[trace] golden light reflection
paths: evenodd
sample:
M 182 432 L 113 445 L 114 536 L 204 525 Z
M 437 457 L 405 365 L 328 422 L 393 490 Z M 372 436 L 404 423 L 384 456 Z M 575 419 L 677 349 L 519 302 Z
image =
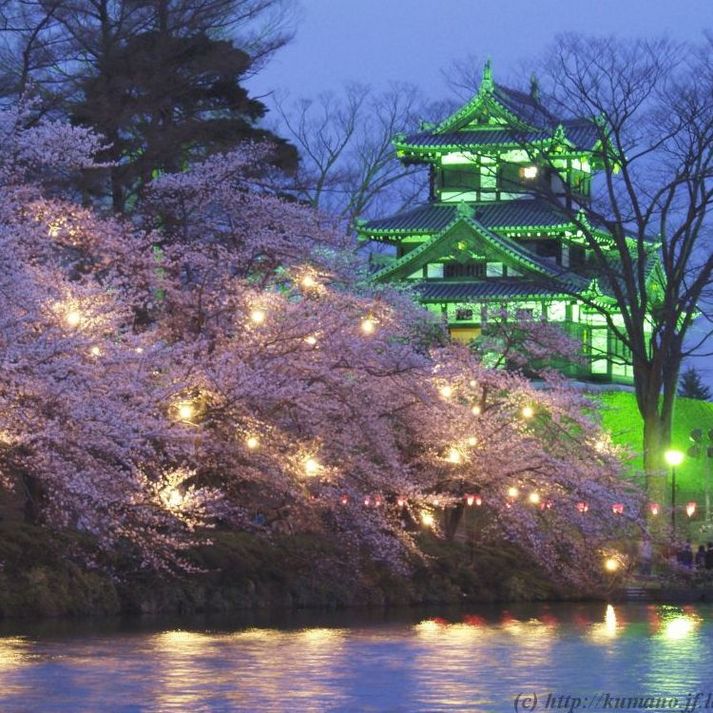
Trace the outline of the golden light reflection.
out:
M 622 629 L 617 619 L 615 608 L 610 603 L 606 609 L 604 623 L 597 623 L 592 625 L 589 634 L 589 638 L 596 643 L 605 643 L 610 640 L 615 638 L 621 633 Z
M 694 613 L 688 613 L 678 610 L 666 610 L 662 615 L 662 621 L 659 635 L 663 638 L 669 641 L 677 641 L 685 639 L 689 637 L 696 632 L 701 623 L 701 617 Z

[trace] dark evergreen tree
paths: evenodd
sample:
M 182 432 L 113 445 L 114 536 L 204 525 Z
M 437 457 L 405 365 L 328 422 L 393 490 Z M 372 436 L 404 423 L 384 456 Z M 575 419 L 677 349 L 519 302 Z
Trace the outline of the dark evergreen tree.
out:
M 95 128 L 112 141 L 103 158 L 116 164 L 111 170 L 112 203 L 116 211 L 128 209 L 144 185 L 159 172 L 180 170 L 192 161 L 201 159 L 212 153 L 227 150 L 245 140 L 269 141 L 275 145 L 274 162 L 279 168 L 292 169 L 296 164 L 296 150 L 270 132 L 256 127 L 256 123 L 267 110 L 261 102 L 250 97 L 240 82 L 251 66 L 251 57 L 227 41 L 213 40 L 203 33 L 182 37 L 152 30 L 132 37 L 112 54 L 106 71 L 88 78 L 81 87 L 81 100 L 72 107 L 72 116 L 75 121 Z
M 679 382 L 678 395 L 683 397 L 707 401 L 711 399 L 711 388 L 704 384 L 698 371 L 690 365 L 682 374 Z
M 267 140 L 275 143 L 274 164 L 287 170 L 296 166 L 297 152 L 290 144 L 256 125 L 267 109 L 262 102 L 250 97 L 241 83 L 289 38 L 282 21 L 293 0 L 46 0 L 18 0 L 7 7 L 17 6 L 17 28 L 4 54 L 0 50 L 0 92 L 10 97 L 31 88 L 39 98 L 37 109 L 93 128 L 108 140 L 103 159 L 113 164 L 102 176 L 95 171 L 80 187 L 86 197 L 110 197 L 114 211 L 130 211 L 147 180 L 161 171 L 180 169 L 193 159 L 228 149 L 245 140 Z

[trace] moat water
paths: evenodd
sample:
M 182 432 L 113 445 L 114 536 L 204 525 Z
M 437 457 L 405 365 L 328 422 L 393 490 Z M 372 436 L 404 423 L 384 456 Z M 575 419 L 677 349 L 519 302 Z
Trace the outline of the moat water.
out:
M 551 604 L 541 606 L 497 607 L 457 611 L 427 611 L 278 615 L 236 619 L 193 619 L 89 623 L 5 624 L 0 629 L 0 709 L 1 713 L 60 711 L 69 713 L 245 711 L 249 712 L 394 711 L 467 711 L 494 713 L 518 711 L 633 710 L 713 711 L 713 610 L 710 606 L 588 605 Z

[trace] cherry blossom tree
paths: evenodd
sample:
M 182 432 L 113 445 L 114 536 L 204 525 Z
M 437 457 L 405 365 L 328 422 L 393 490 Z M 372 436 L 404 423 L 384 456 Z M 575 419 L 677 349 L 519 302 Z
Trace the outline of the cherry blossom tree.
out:
M 479 508 L 482 535 L 519 541 L 559 581 L 591 586 L 600 577 L 604 548 L 639 525 L 640 496 L 619 477 L 619 455 L 599 430 L 591 404 L 556 375 L 546 374 L 546 388 L 537 389 L 518 372 L 488 368 L 466 348 L 447 344 L 442 325 L 403 292 L 370 286 L 342 231 L 312 209 L 260 193 L 249 178 L 266 149 L 254 145 L 154 181 L 142 212 L 144 224 L 102 218 L 48 189 L 57 173 L 88 168 L 99 141 L 88 132 L 46 123 L 24 130 L 21 112 L 0 114 L 3 138 L 0 252 L 0 331 L 4 360 L 0 393 L 1 462 L 4 486 L 24 488 L 35 520 L 89 532 L 104 550 L 129 549 L 148 567 L 189 566 L 181 550 L 208 538 L 212 527 L 242 529 L 258 534 L 310 532 L 330 536 L 355 563 L 366 553 L 400 572 L 420 557 L 420 532 L 451 536 L 464 509 Z

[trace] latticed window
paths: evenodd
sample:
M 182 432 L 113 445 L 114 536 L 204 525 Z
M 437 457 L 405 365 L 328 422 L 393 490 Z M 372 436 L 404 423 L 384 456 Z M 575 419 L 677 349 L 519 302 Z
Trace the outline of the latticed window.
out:
M 444 189 L 457 190 L 467 190 L 469 191 L 478 190 L 480 186 L 480 172 L 477 166 L 443 170 L 442 179 L 442 185 Z
M 444 277 L 449 278 L 478 277 L 484 277 L 486 273 L 486 266 L 485 262 L 472 262 L 468 263 L 448 263 L 444 265 Z
M 456 310 L 455 316 L 456 320 L 473 320 L 473 310 L 465 308 L 460 308 Z

